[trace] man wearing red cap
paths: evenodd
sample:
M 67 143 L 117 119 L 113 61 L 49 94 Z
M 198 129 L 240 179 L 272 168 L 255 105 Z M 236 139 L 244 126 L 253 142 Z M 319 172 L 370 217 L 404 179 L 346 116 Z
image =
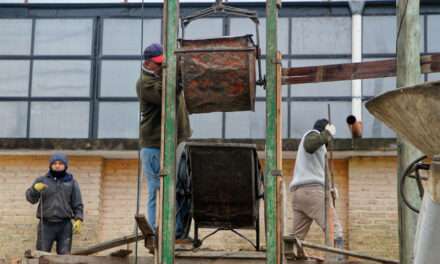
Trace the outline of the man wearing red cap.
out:
M 148 221 L 152 228 L 156 231 L 156 198 L 160 183 L 159 177 L 160 163 L 161 130 L 162 92 L 162 64 L 164 60 L 162 45 L 155 43 L 148 46 L 144 51 L 144 61 L 141 75 L 136 85 L 137 95 L 140 101 L 140 110 L 142 116 L 140 126 L 140 135 L 141 157 L 144 175 L 147 179 L 148 197 L 147 205 Z M 178 89 L 177 98 L 177 110 L 176 115 L 178 131 L 178 143 L 190 137 L 191 133 L 189 119 L 181 89 Z M 183 228 L 177 224 L 176 227 L 176 238 L 180 238 L 182 234 Z

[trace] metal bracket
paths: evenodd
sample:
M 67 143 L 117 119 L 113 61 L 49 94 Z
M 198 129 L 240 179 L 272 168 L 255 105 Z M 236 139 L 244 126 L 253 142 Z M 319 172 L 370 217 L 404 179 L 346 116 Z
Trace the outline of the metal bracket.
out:
M 164 177 L 168 175 L 168 172 L 165 170 L 160 170 L 159 175 L 160 177 Z
M 276 177 L 281 176 L 282 176 L 282 171 L 278 169 L 274 170 L 272 170 L 271 175 Z

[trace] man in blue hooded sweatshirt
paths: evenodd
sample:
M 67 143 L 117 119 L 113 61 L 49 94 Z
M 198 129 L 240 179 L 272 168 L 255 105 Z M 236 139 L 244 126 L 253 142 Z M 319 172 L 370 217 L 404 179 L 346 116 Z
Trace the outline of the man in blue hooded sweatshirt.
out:
M 56 248 L 57 254 L 70 254 L 72 243 L 72 228 L 74 233 L 79 233 L 83 219 L 83 204 L 79 185 L 72 175 L 66 171 L 68 167 L 68 159 L 64 154 L 56 153 L 49 159 L 49 170 L 47 174 L 36 179 L 31 186 L 26 192 L 26 199 L 33 204 L 39 203 L 37 211 L 37 217 L 39 219 L 36 249 L 42 251 L 50 252 L 52 248 L 53 242 L 56 242 Z M 71 220 L 74 220 L 73 227 Z

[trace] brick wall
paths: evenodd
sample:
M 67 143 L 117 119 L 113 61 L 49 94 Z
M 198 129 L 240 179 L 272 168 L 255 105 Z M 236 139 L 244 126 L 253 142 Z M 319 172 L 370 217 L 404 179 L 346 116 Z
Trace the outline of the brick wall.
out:
M 377 157 L 375 158 L 355 158 L 334 161 L 335 180 L 340 196 L 337 202 L 337 210 L 342 222 L 347 245 L 351 249 L 379 256 L 398 258 L 396 190 L 396 158 Z M 136 199 L 137 160 L 110 160 L 99 157 L 70 157 L 71 162 L 70 169 L 80 184 L 85 205 L 85 221 L 82 234 L 74 237 L 74 249 L 128 234 L 133 231 Z M 36 205 L 31 205 L 25 200 L 24 193 L 36 177 L 46 172 L 48 156 L 0 156 L 0 258 L 22 255 L 24 250 L 35 246 L 36 228 L 37 221 L 35 217 Z M 204 242 L 203 247 L 216 250 L 223 249 L 237 250 L 242 249 L 252 249 L 251 245 L 231 232 L 220 232 Z M 286 185 L 290 182 L 294 166 L 294 160 L 285 160 L 283 166 L 283 179 Z M 287 192 L 286 221 L 285 233 L 291 233 L 292 216 L 290 192 Z M 314 223 L 307 240 L 323 243 L 323 234 Z M 145 214 L 146 189 L 145 178 L 141 177 L 142 191 L 140 212 Z M 262 200 L 260 212 L 261 241 L 264 248 L 264 213 Z M 242 234 L 254 241 L 256 231 L 248 230 L 241 230 Z M 213 230 L 201 229 L 201 237 Z M 140 243 L 140 255 L 147 254 Z
M 99 224 L 100 236 L 99 234 L 100 241 L 104 241 L 128 235 L 133 233 L 135 224 L 134 216 L 136 212 L 136 203 L 138 164 L 137 160 L 106 160 L 104 164 L 103 173 L 103 192 L 102 199 L 101 216 Z M 146 215 L 146 199 L 147 195 L 145 177 L 141 176 L 141 186 L 140 205 L 139 212 Z M 146 255 L 142 240 L 139 244 L 139 255 Z M 109 253 L 109 251 L 105 251 L 100 254 L 104 255 Z M 134 244 L 128 247 L 133 250 Z M 126 248 L 125 245 L 119 248 Z
M 348 201 L 349 212 L 348 216 L 350 248 L 357 251 L 368 253 L 373 255 L 394 258 L 398 258 L 398 229 L 397 200 L 397 185 L 396 159 L 391 157 L 385 158 L 361 158 L 359 157 L 350 159 L 349 168 L 349 203 Z

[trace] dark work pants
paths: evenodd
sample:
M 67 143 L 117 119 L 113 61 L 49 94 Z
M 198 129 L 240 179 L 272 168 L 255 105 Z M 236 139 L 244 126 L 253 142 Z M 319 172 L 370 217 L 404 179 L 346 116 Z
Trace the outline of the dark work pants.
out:
M 72 224 L 69 218 L 65 220 L 60 222 L 55 222 L 41 221 L 38 225 L 37 245 L 36 246 L 37 250 L 43 251 L 50 252 L 52 248 L 53 242 L 56 242 L 56 252 L 61 255 L 66 254 L 70 254 L 71 250 L 72 242 Z

